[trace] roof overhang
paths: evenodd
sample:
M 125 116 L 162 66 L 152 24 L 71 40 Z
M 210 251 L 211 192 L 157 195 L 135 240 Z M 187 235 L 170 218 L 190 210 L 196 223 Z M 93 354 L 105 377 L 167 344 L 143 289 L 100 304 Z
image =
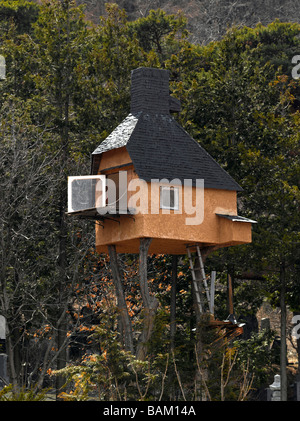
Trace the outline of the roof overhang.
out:
M 219 217 L 221 217 L 232 221 L 233 222 L 242 222 L 253 223 L 257 223 L 257 221 L 252 220 L 248 218 L 243 217 L 238 215 L 220 214 L 215 214 Z
M 70 212 L 66 212 L 66 216 L 67 215 L 77 216 L 81 218 L 88 219 L 101 220 L 108 219 L 112 216 L 115 217 L 119 217 L 122 215 L 127 215 L 131 216 L 135 214 L 135 209 L 131 208 L 121 209 L 115 206 L 107 206 L 103 207 L 97 208 L 92 208 L 75 211 Z

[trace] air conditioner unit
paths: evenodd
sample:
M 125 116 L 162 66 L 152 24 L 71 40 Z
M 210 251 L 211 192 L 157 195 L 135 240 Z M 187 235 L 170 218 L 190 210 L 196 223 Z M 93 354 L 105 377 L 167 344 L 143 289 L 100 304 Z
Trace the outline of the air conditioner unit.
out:
M 76 212 L 91 209 L 100 208 L 105 206 L 106 198 L 105 190 L 106 188 L 106 177 L 103 175 L 96 175 L 94 176 L 72 176 L 68 177 L 68 213 Z

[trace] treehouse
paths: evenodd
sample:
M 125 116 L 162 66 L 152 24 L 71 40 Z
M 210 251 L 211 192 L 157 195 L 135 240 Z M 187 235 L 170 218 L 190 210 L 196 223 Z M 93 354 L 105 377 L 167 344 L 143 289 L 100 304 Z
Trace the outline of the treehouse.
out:
M 177 123 L 171 113 L 180 111 L 180 103 L 169 95 L 169 71 L 150 68 L 138 68 L 132 72 L 131 85 L 131 112 L 124 120 L 96 149 L 92 154 L 92 174 L 95 179 L 91 185 L 93 189 L 97 185 L 94 202 L 70 213 L 97 219 L 96 230 L 96 247 L 98 252 L 107 252 L 108 245 L 115 245 L 117 253 L 139 253 L 140 238 L 152 238 L 148 254 L 186 254 L 186 247 L 190 244 L 197 245 L 201 248 L 208 247 L 219 248 L 251 242 L 251 225 L 252 221 L 237 215 L 237 192 L 242 190 L 229 174 Z
M 237 215 L 237 193 L 243 189 L 238 184 L 178 123 L 171 114 L 180 111 L 180 102 L 169 95 L 169 71 L 150 68 L 138 68 L 131 73 L 131 109 L 129 114 L 95 150 L 92 154 L 91 176 L 69 177 L 68 188 L 68 213 L 83 218 L 88 218 L 96 221 L 96 248 L 99 253 L 109 253 L 115 283 L 119 292 L 119 305 L 126 309 L 125 300 L 121 301 L 122 289 L 117 259 L 117 253 L 140 253 L 140 281 L 142 297 L 146 307 L 151 307 L 150 295 L 147 291 L 147 254 L 160 254 L 183 255 L 187 253 L 189 257 L 198 315 L 208 311 L 213 315 L 214 280 L 212 275 L 209 291 L 204 270 L 202 256 L 216 249 L 251 242 L 251 224 L 256 221 Z M 215 321 L 216 326 L 233 323 L 229 320 L 224 322 Z

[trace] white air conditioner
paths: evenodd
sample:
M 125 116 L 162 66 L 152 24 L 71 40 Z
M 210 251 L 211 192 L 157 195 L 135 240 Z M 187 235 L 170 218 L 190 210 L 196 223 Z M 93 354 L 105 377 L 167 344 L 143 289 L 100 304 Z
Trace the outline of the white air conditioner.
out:
M 68 213 L 76 212 L 91 209 L 100 208 L 105 206 L 106 198 L 105 190 L 106 188 L 106 177 L 103 175 L 96 175 L 94 176 L 72 176 L 68 177 Z

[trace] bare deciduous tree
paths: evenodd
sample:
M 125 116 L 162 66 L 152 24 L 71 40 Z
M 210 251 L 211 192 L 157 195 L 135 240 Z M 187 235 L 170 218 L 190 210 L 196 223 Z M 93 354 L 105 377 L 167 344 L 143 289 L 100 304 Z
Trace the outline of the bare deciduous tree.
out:
M 79 318 L 71 323 L 68 315 L 69 309 L 75 304 L 74 286 L 81 283 L 82 278 L 88 275 L 91 268 L 86 261 L 86 257 L 94 243 L 93 226 L 86 222 L 67 220 L 66 225 L 68 236 L 66 247 L 70 251 L 68 255 L 67 280 L 62 296 L 57 261 L 59 253 L 56 207 L 60 179 L 57 175 L 60 164 L 59 152 L 50 155 L 47 148 L 48 130 L 32 125 L 26 105 L 13 98 L 2 106 L 0 133 L 1 138 L 0 149 L 0 228 L 1 240 L 0 257 L 1 261 L 0 280 L 0 314 L 6 318 L 7 326 L 7 336 L 6 347 L 8 358 L 10 380 L 13 384 L 15 390 L 24 385 L 35 384 L 38 388 L 42 387 L 44 378 L 49 368 L 54 366 L 60 354 L 67 349 L 70 335 L 65 334 L 63 340 L 57 341 L 57 333 L 62 317 L 67 321 L 65 328 L 71 333 L 82 322 Z M 79 170 L 73 162 L 74 173 Z

